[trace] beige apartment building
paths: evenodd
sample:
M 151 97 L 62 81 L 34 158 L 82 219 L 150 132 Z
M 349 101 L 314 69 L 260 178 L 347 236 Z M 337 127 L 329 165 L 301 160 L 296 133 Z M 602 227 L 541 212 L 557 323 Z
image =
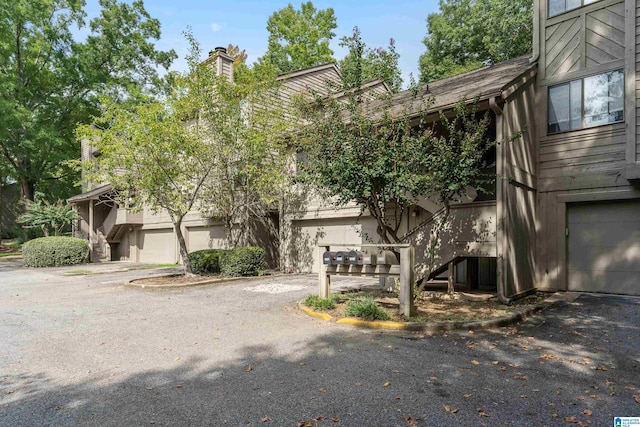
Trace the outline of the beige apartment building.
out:
M 493 288 L 503 298 L 517 297 L 533 289 L 591 291 L 640 295 L 640 146 L 637 123 L 638 73 L 640 45 L 640 0 L 535 0 L 533 54 L 428 84 L 421 96 L 436 99 L 430 109 L 435 121 L 439 113 L 449 111 L 460 98 L 479 99 L 481 109 L 492 116 L 491 134 L 499 141 L 519 133 L 515 141 L 499 145 L 486 163 L 499 177 L 492 195 L 478 191 L 472 201 L 456 204 L 438 250 L 436 274 L 446 271 L 452 264 L 456 281 L 469 287 Z M 355 205 L 337 209 L 307 189 L 299 189 L 286 206 L 284 218 L 273 219 L 284 226 L 277 236 L 256 227 L 254 243 L 267 248 L 272 264 L 280 259 L 282 268 L 291 271 L 317 271 L 320 243 L 345 243 L 345 247 L 377 242 L 375 221 Z M 93 260 L 106 259 L 157 262 L 179 262 L 177 244 L 167 217 L 147 210 L 134 214 L 110 202 L 108 184 L 86 190 L 70 199 L 82 217 L 77 227 L 78 233 L 92 242 Z M 430 228 L 441 213 L 439 205 L 423 198 L 407 213 L 405 235 L 415 245 L 418 264 L 424 261 Z M 224 228 L 193 212 L 185 219 L 184 230 L 190 251 L 224 246 Z M 294 93 L 308 87 L 323 91 L 326 81 L 340 79 L 339 71 L 332 63 L 280 76 L 286 92 Z M 230 58 L 223 52 L 218 52 L 219 71 L 230 73 Z M 371 91 L 388 90 L 382 82 L 372 82 Z M 399 104 L 407 100 L 408 92 L 393 95 Z M 91 157 L 91 146 L 84 145 L 83 158 Z

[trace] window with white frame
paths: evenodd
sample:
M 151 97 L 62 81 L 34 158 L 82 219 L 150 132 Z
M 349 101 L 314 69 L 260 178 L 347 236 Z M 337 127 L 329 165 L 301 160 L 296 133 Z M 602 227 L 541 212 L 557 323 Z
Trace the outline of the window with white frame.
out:
M 575 9 L 587 4 L 593 3 L 599 0 L 548 0 L 548 16 L 551 17 L 570 10 Z
M 624 120 L 624 74 L 622 70 L 618 70 L 579 79 L 548 87 L 548 133 L 555 133 L 619 122 Z

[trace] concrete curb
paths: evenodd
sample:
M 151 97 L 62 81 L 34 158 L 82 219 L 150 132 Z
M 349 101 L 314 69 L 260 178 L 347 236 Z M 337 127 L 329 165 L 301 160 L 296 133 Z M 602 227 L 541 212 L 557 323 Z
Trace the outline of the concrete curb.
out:
M 489 329 L 506 326 L 522 321 L 549 307 L 558 306 L 575 301 L 581 294 L 569 292 L 556 293 L 549 297 L 544 302 L 517 310 L 505 316 L 480 321 L 460 322 L 433 322 L 429 323 L 413 322 L 369 321 L 348 317 L 337 319 L 336 323 L 341 324 L 345 324 L 372 329 L 377 329 L 400 330 L 418 332 L 441 332 L 459 330 L 476 330 Z M 309 315 L 327 321 L 331 321 L 332 317 L 325 313 L 319 313 L 307 306 L 301 301 L 297 303 L 300 310 Z
M 137 284 L 133 282 L 139 280 L 155 278 L 175 276 L 173 275 L 162 275 L 138 278 L 123 282 L 125 286 L 147 289 L 175 289 L 217 284 L 224 284 L 243 280 L 247 281 L 260 279 L 280 277 L 286 274 L 277 274 L 258 276 L 234 277 L 225 277 L 205 280 L 197 282 L 181 284 L 171 284 L 155 285 Z
M 99 270 L 88 272 L 63 272 L 62 275 L 65 276 L 89 276 L 105 274 L 112 273 L 117 273 L 135 271 L 142 271 L 155 269 L 159 270 L 166 269 L 180 268 L 180 265 L 175 267 L 164 267 L 142 268 L 119 268 L 110 270 L 104 269 L 106 270 Z M 162 277 L 161 275 L 156 277 Z

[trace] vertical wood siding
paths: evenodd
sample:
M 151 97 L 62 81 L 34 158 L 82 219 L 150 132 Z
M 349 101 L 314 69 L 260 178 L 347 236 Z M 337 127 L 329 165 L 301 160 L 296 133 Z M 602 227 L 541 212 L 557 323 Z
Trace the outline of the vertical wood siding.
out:
M 626 114 L 636 114 L 636 132 L 635 130 L 636 138 L 635 137 L 636 145 L 636 152 L 635 159 L 636 161 L 640 160 L 640 138 L 637 136 L 640 135 L 640 62 L 640 0 L 636 0 L 635 39 L 635 68 L 636 74 L 635 78 L 636 82 L 635 86 L 636 90 L 635 99 L 636 97 L 636 112 L 629 112 Z
M 523 292 L 536 286 L 536 231 L 537 221 L 536 198 L 536 143 L 534 122 L 535 112 L 535 77 L 526 82 L 508 101 L 503 108 L 503 132 L 505 139 L 521 133 L 517 139 L 507 143 L 501 151 L 504 157 L 504 176 L 497 185 L 502 185 L 502 195 L 505 214 L 504 225 L 501 238 L 504 239 L 503 254 L 504 258 L 503 263 L 506 295 L 510 296 Z

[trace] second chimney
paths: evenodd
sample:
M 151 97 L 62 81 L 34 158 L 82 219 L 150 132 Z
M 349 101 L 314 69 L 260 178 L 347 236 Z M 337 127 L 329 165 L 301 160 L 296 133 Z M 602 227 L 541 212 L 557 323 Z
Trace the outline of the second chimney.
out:
M 214 50 L 209 52 L 209 57 L 216 56 L 215 62 L 217 75 L 223 75 L 227 76 L 232 83 L 233 81 L 233 58 L 227 54 L 227 48 L 221 47 L 215 47 Z

